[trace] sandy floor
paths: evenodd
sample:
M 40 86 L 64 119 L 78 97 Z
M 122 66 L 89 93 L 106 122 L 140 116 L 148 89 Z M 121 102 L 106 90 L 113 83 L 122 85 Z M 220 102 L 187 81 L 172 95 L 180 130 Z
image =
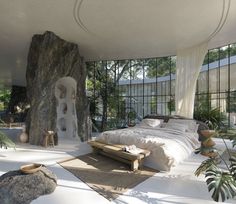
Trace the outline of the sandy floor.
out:
M 26 144 L 18 144 L 16 151 L 12 149 L 0 149 L 0 175 L 10 170 L 18 169 L 21 165 L 33 162 L 42 163 L 44 164 L 58 176 L 58 186 L 52 194 L 40 197 L 32 202 L 34 204 L 43 204 L 47 203 L 54 204 L 73 204 L 112 203 L 124 204 L 128 203 L 135 204 L 145 203 L 152 204 L 164 204 L 168 203 L 175 204 L 199 204 L 203 203 L 205 204 L 216 203 L 211 200 L 203 175 L 198 178 L 194 176 L 194 172 L 199 165 L 201 161 L 205 159 L 203 156 L 194 154 L 188 159 L 174 168 L 170 172 L 164 173 L 159 173 L 125 193 L 112 202 L 110 202 L 91 189 L 84 183 L 56 163 L 56 162 L 78 155 L 85 154 L 91 151 L 91 148 L 85 143 L 80 143 L 76 140 L 60 140 L 60 145 L 54 148 L 48 148 L 38 147 Z M 223 146 L 221 140 L 216 140 L 218 148 L 223 149 Z M 236 203 L 236 200 L 232 200 L 224 203 Z

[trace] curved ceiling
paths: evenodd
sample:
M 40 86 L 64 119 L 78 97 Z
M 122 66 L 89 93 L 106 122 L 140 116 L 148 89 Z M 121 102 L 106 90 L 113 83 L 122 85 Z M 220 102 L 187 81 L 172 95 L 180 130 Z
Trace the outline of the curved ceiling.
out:
M 47 30 L 52 31 L 64 39 L 78 44 L 82 55 L 86 61 L 95 60 L 123 59 L 134 58 L 141 58 L 174 55 L 177 49 L 192 46 L 208 38 L 218 25 L 221 16 L 223 0 L 180 0 L 176 1 L 170 0 L 150 0 L 146 1 L 140 0 L 83 0 L 81 5 L 81 0 L 10 0 L 0 0 L 0 24 L 1 28 L 0 37 L 0 84 L 25 85 L 25 73 L 28 49 L 30 44 L 31 38 L 34 34 L 43 33 Z M 230 9 L 228 18 L 222 30 L 210 41 L 209 48 L 236 42 L 236 28 L 235 24 L 236 16 L 236 1 L 231 1 Z

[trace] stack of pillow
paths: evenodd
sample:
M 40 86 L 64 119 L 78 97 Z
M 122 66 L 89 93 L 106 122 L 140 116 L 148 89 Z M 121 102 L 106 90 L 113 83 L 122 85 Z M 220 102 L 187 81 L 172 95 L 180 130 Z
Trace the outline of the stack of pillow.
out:
M 192 132 L 196 133 L 198 130 L 198 126 L 199 126 L 196 122 L 195 120 L 185 119 L 168 119 L 170 120 L 166 123 L 165 128 L 173 129 L 178 130 L 184 132 Z
M 164 120 L 160 119 L 152 119 L 146 118 L 141 121 L 141 123 L 137 126 L 142 127 L 160 128 L 165 128 L 172 129 L 184 132 L 192 132 L 196 133 L 198 130 L 198 125 L 195 120 L 185 119 L 168 119 L 170 120 L 166 123 L 164 123 Z
M 153 119 L 145 118 L 145 120 L 144 118 L 138 126 L 141 127 L 153 127 L 151 128 L 161 127 L 162 123 L 163 125 L 164 120 L 160 119 Z

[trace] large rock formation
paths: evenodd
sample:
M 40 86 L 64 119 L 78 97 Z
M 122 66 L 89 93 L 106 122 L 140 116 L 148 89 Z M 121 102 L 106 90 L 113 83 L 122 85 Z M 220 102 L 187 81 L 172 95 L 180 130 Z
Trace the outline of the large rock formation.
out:
M 39 196 L 52 193 L 55 189 L 57 185 L 57 178 L 55 174 L 54 174 L 46 168 L 42 166 L 41 170 L 35 173 L 29 174 L 22 173 L 20 170 L 8 172 L 0 177 L 0 203 L 3 204 L 27 204 L 31 203 L 31 201 L 39 197 Z
M 47 31 L 42 35 L 35 35 L 33 36 L 28 56 L 28 61 L 26 74 L 27 86 L 27 95 L 30 105 L 30 109 L 27 116 L 27 128 L 29 136 L 29 142 L 32 144 L 38 145 L 42 142 L 44 130 L 50 130 L 57 131 L 58 129 L 57 120 L 58 122 L 56 107 L 57 109 L 58 102 L 55 96 L 56 82 L 63 77 L 72 77 L 77 82 L 76 85 L 77 89 L 74 98 L 76 111 L 76 124 L 77 134 L 81 139 L 82 141 L 87 140 L 90 134 L 89 132 L 88 117 L 89 112 L 88 107 L 88 102 L 85 89 L 86 71 L 85 64 L 80 56 L 78 47 L 76 44 L 68 42 L 60 38 L 51 32 Z

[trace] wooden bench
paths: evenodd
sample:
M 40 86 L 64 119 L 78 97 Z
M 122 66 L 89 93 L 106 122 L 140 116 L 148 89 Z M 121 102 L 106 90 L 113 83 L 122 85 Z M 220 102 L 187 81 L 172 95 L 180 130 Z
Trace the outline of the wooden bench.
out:
M 142 149 L 144 150 L 138 154 L 134 154 L 127 152 L 123 150 L 125 146 L 126 145 L 114 144 L 105 144 L 100 142 L 94 141 L 89 141 L 88 144 L 90 144 L 93 149 L 95 153 L 98 153 L 111 158 L 131 165 L 131 170 L 136 170 L 140 167 L 142 166 L 143 159 L 148 156 L 150 155 L 150 151 Z

